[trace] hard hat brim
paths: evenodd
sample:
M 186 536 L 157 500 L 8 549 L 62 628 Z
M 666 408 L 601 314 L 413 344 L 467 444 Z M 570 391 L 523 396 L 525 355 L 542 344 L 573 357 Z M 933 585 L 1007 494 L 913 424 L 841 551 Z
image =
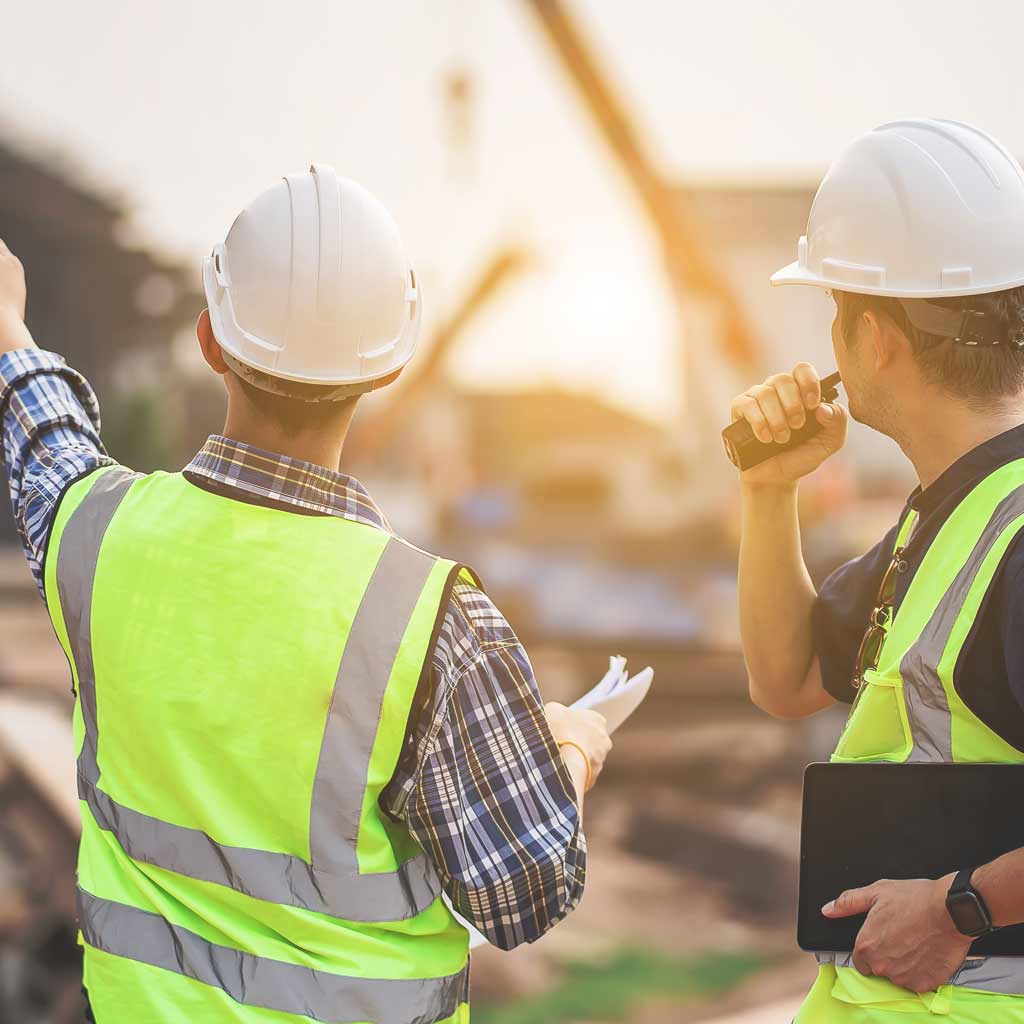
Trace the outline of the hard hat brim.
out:
M 1024 277 L 993 285 L 982 286 L 972 285 L 959 288 L 905 289 L 857 284 L 847 280 L 833 279 L 811 272 L 797 260 L 785 266 L 770 277 L 772 287 L 799 285 L 866 295 L 899 298 L 938 298 L 990 294 L 1024 286 Z
M 274 378 L 293 383 L 327 387 L 350 387 L 353 393 L 370 392 L 375 383 L 388 377 L 405 367 L 415 355 L 418 345 L 422 312 L 422 301 L 416 301 L 414 319 L 408 322 L 405 329 L 409 331 L 408 343 L 401 346 L 404 350 L 403 355 L 385 368 L 363 375 L 337 375 L 290 371 L 265 358 L 264 354 L 277 351 L 278 347 L 247 331 L 238 323 L 228 289 L 218 281 L 215 261 L 211 256 L 203 260 L 203 284 L 215 340 L 223 350 L 244 366 Z
M 801 285 L 816 286 L 824 288 L 830 287 L 820 277 L 809 272 L 797 260 L 783 267 L 771 276 L 770 282 L 773 287 L 788 285 Z

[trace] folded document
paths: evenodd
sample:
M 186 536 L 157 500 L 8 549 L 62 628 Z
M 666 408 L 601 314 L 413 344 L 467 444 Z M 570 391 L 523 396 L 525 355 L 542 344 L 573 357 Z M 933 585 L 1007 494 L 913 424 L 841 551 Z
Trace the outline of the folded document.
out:
M 614 655 L 610 660 L 609 670 L 596 686 L 573 704 L 573 708 L 597 710 L 607 719 L 609 733 L 613 733 L 629 718 L 647 695 L 653 678 L 653 670 L 650 666 L 630 678 L 626 669 L 626 658 Z

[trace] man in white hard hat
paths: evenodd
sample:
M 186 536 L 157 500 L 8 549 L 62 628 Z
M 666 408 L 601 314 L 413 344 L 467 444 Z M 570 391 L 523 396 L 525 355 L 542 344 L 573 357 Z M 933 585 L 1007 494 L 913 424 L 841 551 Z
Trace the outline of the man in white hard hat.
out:
M 848 415 L 840 404 L 821 404 L 818 374 L 806 363 L 746 391 L 732 402 L 733 419 L 746 419 L 762 441 L 783 442 L 812 415 L 823 428 L 815 437 L 742 473 L 743 534 L 740 561 L 741 630 L 752 698 L 763 709 L 782 718 L 803 718 L 839 701 L 854 704 L 833 760 L 848 762 L 1024 762 L 1024 298 L 1024 171 L 1002 145 L 971 126 L 927 119 L 885 125 L 856 140 L 832 165 L 817 194 L 796 262 L 774 275 L 774 284 L 800 284 L 829 290 L 836 305 L 832 342 L 853 417 L 897 441 L 921 481 L 890 531 L 872 550 L 836 571 L 816 594 L 801 555 L 797 510 L 797 482 L 843 447 Z M 1024 921 L 1024 849 L 986 864 L 962 864 L 962 871 L 937 880 L 884 881 L 840 894 L 822 910 L 829 918 L 868 914 L 852 954 L 819 954 L 820 976 L 797 1019 L 800 1024 L 926 1020 L 936 1013 L 953 1022 L 1024 1022 L 1024 959 L 964 959 L 973 938 L 994 928 Z
M 585 880 L 582 797 L 600 771 L 610 743 L 602 716 L 542 703 L 526 652 L 468 568 L 421 551 L 395 536 L 365 489 L 337 466 L 358 396 L 395 379 L 414 353 L 423 300 L 393 219 L 365 190 L 318 164 L 309 173 L 290 176 L 255 198 L 203 266 L 207 300 L 196 330 L 204 358 L 228 390 L 227 423 L 180 473 L 137 474 L 115 463 L 100 445 L 97 401 L 86 381 L 54 354 L 37 349 L 24 323 L 25 281 L 18 260 L 0 244 L 0 405 L 12 503 L 29 559 L 74 675 L 77 771 L 83 830 L 77 874 L 85 985 L 98 1024 L 198 1021 L 430 1023 L 468 1021 L 468 933 L 441 898 L 442 894 L 493 943 L 506 949 L 538 938 L 578 904 Z

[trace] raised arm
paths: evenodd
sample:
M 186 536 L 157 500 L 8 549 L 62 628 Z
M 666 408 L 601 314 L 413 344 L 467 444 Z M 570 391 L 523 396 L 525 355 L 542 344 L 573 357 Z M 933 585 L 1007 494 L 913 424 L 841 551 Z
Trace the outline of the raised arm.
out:
M 38 349 L 24 322 L 26 287 L 21 264 L 0 240 L 0 418 L 3 440 L 3 453 L 13 514 L 37 585 L 42 589 L 46 540 L 58 502 L 68 486 L 83 475 L 110 461 L 99 439 L 99 411 L 94 392 L 82 376 L 68 366 L 58 354 Z
M 779 374 L 737 396 L 732 405 L 733 420 L 746 419 L 762 441 L 785 443 L 790 439 L 790 429 L 802 426 L 809 415 L 816 416 L 824 429 L 812 439 L 741 474 L 742 528 L 739 568 L 740 630 L 752 701 L 762 709 L 779 717 L 801 719 L 835 702 L 823 687 L 812 635 L 812 611 L 816 595 L 802 556 L 797 507 L 798 482 L 843 445 L 846 433 L 846 411 L 837 404 L 821 404 L 819 380 L 814 368 L 803 362 L 790 374 Z

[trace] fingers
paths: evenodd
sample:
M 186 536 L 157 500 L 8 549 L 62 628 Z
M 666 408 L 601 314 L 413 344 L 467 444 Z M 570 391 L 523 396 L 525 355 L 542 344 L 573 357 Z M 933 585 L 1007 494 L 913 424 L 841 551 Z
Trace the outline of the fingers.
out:
M 8 247 L 2 238 L 0 238 L 0 258 L 6 263 L 21 269 L 22 265 L 18 258 Z
M 731 412 L 733 421 L 743 419 L 747 421 L 760 441 L 770 444 L 773 440 L 772 431 L 756 399 L 747 392 L 733 400 Z
M 860 975 L 869 977 L 874 976 L 875 972 L 873 966 L 873 953 L 870 949 L 865 948 L 858 944 L 855 948 L 852 957 L 852 961 L 853 965 Z
M 875 885 L 844 891 L 836 899 L 825 905 L 822 909 L 822 914 L 831 919 L 843 918 L 866 913 L 873 907 L 879 895 L 877 882 Z
M 792 374 L 777 374 L 770 377 L 762 384 L 754 386 L 735 398 L 730 409 L 734 420 L 745 419 L 761 442 L 769 443 L 773 441 L 783 444 L 790 440 L 791 431 L 805 426 L 808 409 L 817 409 L 820 404 L 820 386 L 816 372 L 810 364 L 802 363 L 796 366 Z
M 786 443 L 790 438 L 790 427 L 786 410 L 783 405 L 779 392 L 774 386 L 766 383 L 755 387 L 749 392 L 757 403 L 764 418 L 767 422 L 773 439 L 777 443 Z
M 821 398 L 820 382 L 816 371 L 810 363 L 800 362 L 794 368 L 792 376 L 800 392 L 804 406 L 808 409 L 815 409 L 819 405 Z
M 787 422 L 789 428 L 795 429 L 803 426 L 806 418 L 806 413 L 800 388 L 791 374 L 778 374 L 769 378 L 766 383 L 774 389 Z

